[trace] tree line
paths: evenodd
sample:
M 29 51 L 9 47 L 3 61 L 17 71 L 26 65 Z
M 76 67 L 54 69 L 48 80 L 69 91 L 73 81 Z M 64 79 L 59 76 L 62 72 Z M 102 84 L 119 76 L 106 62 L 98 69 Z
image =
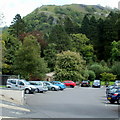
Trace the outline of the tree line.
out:
M 61 22 L 52 26 L 50 30 L 46 32 L 38 30 L 29 30 L 28 24 L 21 17 L 18 13 L 13 20 L 10 26 L 3 31 L 2 38 L 2 51 L 3 55 L 2 64 L 2 74 L 20 74 L 22 78 L 29 79 L 37 79 L 41 80 L 45 77 L 45 73 L 52 71 L 55 71 L 55 80 L 65 80 L 67 79 L 75 81 L 87 79 L 91 80 L 98 79 L 104 79 L 106 75 L 111 76 L 112 80 L 116 79 L 120 79 L 120 12 L 118 11 L 116 12 L 112 12 L 105 18 L 96 19 L 95 17 L 88 14 L 85 15 L 82 21 L 81 26 L 76 23 L 71 17 L 66 15 L 65 17 L 61 19 Z

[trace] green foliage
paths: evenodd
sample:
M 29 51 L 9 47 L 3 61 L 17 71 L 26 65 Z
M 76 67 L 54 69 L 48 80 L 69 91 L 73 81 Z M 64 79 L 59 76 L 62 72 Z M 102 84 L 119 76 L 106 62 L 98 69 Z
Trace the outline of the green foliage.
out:
M 71 80 L 76 81 L 83 80 L 84 78 L 81 73 L 85 68 L 85 62 L 82 58 L 79 53 L 68 51 L 64 51 L 66 52 L 63 52 L 57 55 L 56 63 L 55 68 L 55 79 L 60 80 Z
M 14 69 L 16 73 L 17 71 L 17 74 L 19 74 L 23 77 L 27 79 L 30 79 L 32 77 L 36 77 L 40 78 L 44 77 L 46 72 L 48 71 L 47 66 L 47 65 L 44 60 L 44 58 L 43 60 L 40 56 L 40 47 L 38 43 L 35 38 L 36 37 L 30 36 L 29 36 L 25 38 L 23 42 L 23 44 L 20 48 L 16 53 L 16 56 L 14 64 Z
M 92 44 L 90 44 L 90 39 L 87 38 L 86 35 L 82 34 L 71 34 L 72 40 L 72 50 L 77 52 L 81 53 L 86 61 L 88 62 L 93 59 L 94 54 L 94 50 Z
M 104 72 L 110 72 L 110 70 L 108 66 L 104 66 L 98 63 L 96 63 L 92 64 L 89 68 L 91 70 L 95 72 L 97 80 L 98 79 L 100 79 L 100 74 Z
M 112 68 L 112 70 L 113 74 L 117 75 L 117 79 L 120 79 L 120 62 L 114 62 Z
M 116 42 L 117 41 L 113 41 L 112 44 L 111 57 L 111 59 L 115 61 L 119 61 L 120 55 L 120 41 Z
M 57 45 L 56 50 L 60 51 L 59 52 L 63 51 L 70 50 L 71 46 L 71 43 L 70 38 L 66 32 L 62 25 L 55 25 L 52 29 L 50 33 L 48 42 L 51 43 L 53 43 Z
M 56 58 L 57 50 L 56 49 L 57 45 L 53 43 L 49 44 L 48 45 L 44 51 L 44 56 L 45 54 L 44 59 L 47 61 L 48 65 L 48 66 L 51 70 L 52 72 L 54 70 Z
M 51 27 L 57 24 L 64 23 L 64 20 L 66 16 L 70 18 L 71 18 L 73 25 L 72 24 L 69 26 L 74 26 L 76 23 L 79 27 L 81 25 L 83 18 L 85 14 L 89 14 L 88 10 L 88 8 L 90 12 L 91 10 L 91 13 L 90 14 L 96 16 L 96 18 L 101 18 L 99 17 L 105 18 L 105 16 L 110 10 L 101 6 L 94 6 L 84 5 L 76 4 L 73 4 L 69 5 L 58 6 L 54 5 L 49 5 L 41 6 L 40 8 L 36 8 L 34 11 L 23 18 L 27 25 L 27 31 L 30 32 L 34 30 L 41 30 L 45 32 L 49 32 L 50 29 L 51 31 Z M 46 28 L 47 26 L 47 30 Z
M 99 75 L 101 75 L 101 80 L 105 81 L 106 82 L 112 81 L 116 79 L 116 75 L 115 75 L 111 73 L 107 73 L 105 72 Z
M 89 75 L 88 78 L 88 80 L 92 80 L 91 81 L 95 80 L 96 76 L 94 71 L 90 70 L 87 71 Z
M 25 32 L 25 28 L 26 26 L 24 21 L 21 17 L 20 14 L 17 14 L 13 20 L 12 24 L 9 28 L 9 30 L 10 34 L 16 37 L 18 37 L 23 33 Z
M 4 31 L 2 35 L 3 43 L 2 52 L 3 50 L 2 55 L 3 53 L 3 59 L 2 57 L 3 62 L 2 67 L 2 73 L 5 74 L 13 74 L 13 66 L 15 55 L 15 53 L 19 48 L 21 44 L 21 42 L 16 38 L 12 35 L 9 34 L 8 31 Z

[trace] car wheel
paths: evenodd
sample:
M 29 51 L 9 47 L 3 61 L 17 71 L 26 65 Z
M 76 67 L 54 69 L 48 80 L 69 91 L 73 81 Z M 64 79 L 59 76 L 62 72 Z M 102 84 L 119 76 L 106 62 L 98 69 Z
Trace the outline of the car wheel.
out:
M 118 104 L 120 104 L 120 97 L 117 101 Z
M 57 90 L 53 87 L 50 89 L 53 91 Z
M 40 92 L 38 88 L 37 87 L 36 91 L 38 94 Z
M 25 94 L 30 94 L 30 90 L 29 89 L 25 89 Z
M 74 86 L 72 85 L 70 85 L 70 88 L 74 88 Z
M 115 103 L 115 101 L 111 100 L 110 102 L 111 104 Z

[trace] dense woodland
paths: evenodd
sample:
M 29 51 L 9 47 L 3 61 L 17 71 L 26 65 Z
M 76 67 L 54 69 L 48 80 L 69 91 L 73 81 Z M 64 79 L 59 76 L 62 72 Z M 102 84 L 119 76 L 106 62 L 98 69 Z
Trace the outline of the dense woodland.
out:
M 81 5 L 75 4 L 71 4 L 73 5 L 55 6 L 56 5 L 43 6 L 34 10 L 34 11 L 23 18 L 21 18 L 20 14 L 17 14 L 13 20 L 10 26 L 3 28 L 2 39 L 2 51 L 3 55 L 2 62 L 2 74 L 12 75 L 14 74 L 21 75 L 21 78 L 39 80 L 43 80 L 45 73 L 55 71 L 55 80 L 68 80 L 79 81 L 87 79 L 92 80 L 96 79 L 107 80 L 111 80 L 120 79 L 120 11 L 116 9 L 105 8 L 99 5 L 93 6 Z

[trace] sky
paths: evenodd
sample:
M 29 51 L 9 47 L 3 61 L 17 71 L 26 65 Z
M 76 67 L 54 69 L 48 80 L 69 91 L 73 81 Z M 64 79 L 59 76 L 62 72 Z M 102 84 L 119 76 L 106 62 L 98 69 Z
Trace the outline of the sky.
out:
M 118 3 L 120 0 L 0 0 L 0 15 L 3 14 L 4 18 L 3 20 L 4 24 L 1 24 L 1 22 L 0 22 L 0 26 L 5 26 L 5 25 L 9 26 L 13 20 L 13 18 L 14 18 L 16 14 L 20 14 L 23 17 L 30 13 L 35 9 L 38 7 L 42 6 L 43 5 L 57 5 L 72 4 L 72 3 L 79 4 L 94 5 L 101 4 L 99 5 L 106 7 L 104 6 L 108 6 L 112 8 L 118 8 Z

